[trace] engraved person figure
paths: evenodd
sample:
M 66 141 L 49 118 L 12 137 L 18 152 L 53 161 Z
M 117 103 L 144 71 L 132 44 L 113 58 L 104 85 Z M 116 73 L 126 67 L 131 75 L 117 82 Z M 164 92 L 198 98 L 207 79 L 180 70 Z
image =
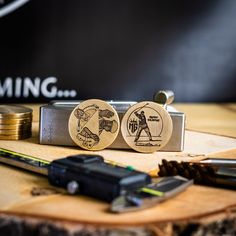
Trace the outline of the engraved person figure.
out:
M 150 141 L 152 141 L 152 137 L 148 126 L 144 112 L 145 111 L 141 111 L 140 114 L 137 111 L 133 113 L 139 118 L 139 123 L 138 128 L 134 142 L 137 142 L 140 137 L 142 131 L 144 130 L 148 136 Z

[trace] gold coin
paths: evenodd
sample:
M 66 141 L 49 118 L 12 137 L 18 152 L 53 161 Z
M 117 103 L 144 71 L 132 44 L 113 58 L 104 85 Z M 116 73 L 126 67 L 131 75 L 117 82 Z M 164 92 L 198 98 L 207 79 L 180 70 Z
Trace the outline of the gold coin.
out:
M 91 99 L 80 103 L 72 112 L 69 119 L 68 126 L 70 135 L 72 139 L 76 144 L 82 148 L 89 150 L 101 150 L 111 145 L 116 138 L 118 134 L 120 125 L 118 115 L 116 111 L 112 106 L 105 102 L 101 100 L 95 99 Z
M 0 122 L 0 130 L 17 130 L 27 128 L 31 128 L 31 124 L 33 123 L 29 122 L 28 123 L 12 124 L 1 124 Z
M 32 121 L 32 117 L 28 117 L 26 118 L 15 118 L 17 119 L 11 118 L 12 119 L 8 118 L 0 118 L 0 125 L 15 125 L 20 124 L 31 123 Z
M 23 135 L 23 134 L 31 131 L 31 126 L 29 127 L 24 128 L 20 129 L 12 130 L 11 129 L 5 130 L 0 129 L 0 135 Z
M 29 138 L 31 137 L 31 132 L 29 133 L 27 133 L 23 135 L 1 135 L 0 133 L 0 140 L 19 140 Z
M 133 149 L 139 152 L 150 153 L 159 150 L 165 146 L 169 140 L 172 134 L 172 120 L 168 112 L 161 106 L 153 102 L 145 101 L 136 104 L 129 108 L 125 114 L 122 120 L 121 125 L 121 129 L 122 135 L 127 144 Z
M 23 106 L 15 105 L 0 105 L 0 118 L 22 118 L 31 116 L 32 112 L 32 109 Z

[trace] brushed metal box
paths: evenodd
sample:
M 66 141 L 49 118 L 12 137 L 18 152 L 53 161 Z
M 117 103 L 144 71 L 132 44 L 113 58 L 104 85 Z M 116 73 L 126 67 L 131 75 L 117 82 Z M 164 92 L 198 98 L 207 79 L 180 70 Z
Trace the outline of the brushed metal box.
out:
M 68 123 L 69 117 L 72 111 L 81 101 L 53 101 L 47 105 L 45 105 L 40 107 L 40 119 L 39 136 L 39 140 L 40 144 L 54 145 L 69 146 L 76 146 L 76 145 L 71 138 L 68 129 Z M 173 128 L 172 135 L 169 141 L 160 151 L 171 151 L 176 152 L 183 151 L 184 147 L 185 125 L 185 114 L 176 110 L 171 106 L 169 104 L 166 108 L 170 115 L 172 119 L 173 124 Z M 136 103 L 132 101 L 109 101 L 107 102 L 117 110 L 120 120 L 121 121 L 124 114 L 128 108 Z M 120 131 L 114 143 L 109 146 L 109 148 L 118 149 L 131 149 L 124 140 Z

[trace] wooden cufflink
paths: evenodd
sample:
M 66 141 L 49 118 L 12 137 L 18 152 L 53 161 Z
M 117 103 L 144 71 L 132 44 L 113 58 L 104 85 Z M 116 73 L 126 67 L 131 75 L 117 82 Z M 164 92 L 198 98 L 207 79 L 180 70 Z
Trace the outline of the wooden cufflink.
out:
M 121 124 L 121 129 L 122 135 L 127 144 L 133 149 L 139 152 L 149 153 L 154 152 L 160 149 L 165 146 L 171 137 L 173 128 L 172 124 L 172 120 L 168 112 L 160 105 L 154 102 L 144 101 L 134 105 L 128 109 L 123 118 Z
M 90 99 L 82 102 L 77 106 L 74 109 L 70 115 L 68 125 L 69 133 L 73 141 L 79 146 L 84 149 L 91 150 L 101 150 L 111 145 L 116 138 L 119 132 L 120 124 L 118 115 L 115 109 L 110 105 L 106 102 L 101 100 L 95 99 Z

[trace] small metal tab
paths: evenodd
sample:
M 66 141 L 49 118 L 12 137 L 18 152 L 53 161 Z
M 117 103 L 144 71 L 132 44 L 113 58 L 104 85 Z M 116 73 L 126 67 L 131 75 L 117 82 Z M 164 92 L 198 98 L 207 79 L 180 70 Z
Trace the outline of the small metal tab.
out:
M 75 194 L 79 191 L 79 185 L 77 181 L 70 181 L 67 185 L 67 190 L 70 194 L 74 195 Z
M 153 99 L 154 102 L 164 105 L 168 105 L 172 103 L 174 100 L 174 92 L 170 90 L 161 90 L 163 91 L 159 91 L 154 94 Z

